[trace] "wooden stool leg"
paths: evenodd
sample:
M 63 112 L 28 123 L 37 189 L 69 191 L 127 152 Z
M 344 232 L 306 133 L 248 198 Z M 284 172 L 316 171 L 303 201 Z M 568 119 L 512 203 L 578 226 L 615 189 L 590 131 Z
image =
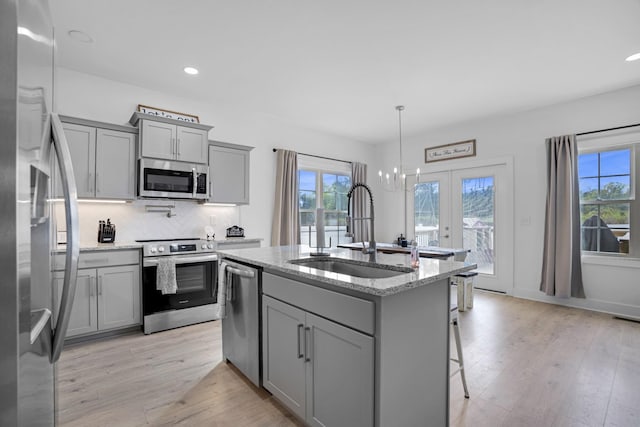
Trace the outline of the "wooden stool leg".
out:
M 456 344 L 457 352 L 457 362 L 459 365 L 459 369 L 465 394 L 465 398 L 469 398 L 469 395 L 464 368 L 463 356 L 461 342 L 459 333 L 458 322 L 457 318 L 452 320 L 453 327 L 454 331 L 454 336 Z
M 455 279 L 457 290 L 457 301 L 458 311 L 463 312 L 461 311 L 465 311 L 465 288 L 464 279 L 455 278 L 457 279 Z
M 464 286 L 465 288 L 465 301 L 464 305 L 469 309 L 473 308 L 473 297 L 474 281 L 472 277 L 471 279 L 467 280 Z

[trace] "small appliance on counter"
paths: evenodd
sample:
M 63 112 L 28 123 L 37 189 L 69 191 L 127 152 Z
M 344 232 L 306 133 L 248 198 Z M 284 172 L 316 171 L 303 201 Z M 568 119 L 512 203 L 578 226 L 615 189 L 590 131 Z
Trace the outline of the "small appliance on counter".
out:
M 112 243 L 115 241 L 115 237 L 116 229 L 115 224 L 111 223 L 109 218 L 106 222 L 102 220 L 99 221 L 98 234 L 98 243 Z
M 241 238 L 245 237 L 243 228 L 236 225 L 233 225 L 233 226 L 226 229 L 226 237 L 229 238 L 236 238 L 240 237 Z

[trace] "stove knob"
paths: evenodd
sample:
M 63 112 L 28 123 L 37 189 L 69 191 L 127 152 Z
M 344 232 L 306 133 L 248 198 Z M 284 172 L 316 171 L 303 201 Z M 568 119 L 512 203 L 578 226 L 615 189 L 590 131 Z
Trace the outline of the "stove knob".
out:
M 207 245 L 208 249 L 213 249 L 214 247 L 214 245 L 210 243 L 210 244 Z
M 207 249 L 207 244 L 204 244 L 204 242 L 201 246 L 202 249 Z
M 156 253 L 157 250 L 156 247 L 152 247 L 149 249 L 150 253 Z
M 162 253 L 163 251 L 164 253 L 165 249 L 163 246 L 159 246 L 161 247 L 158 247 L 158 252 Z

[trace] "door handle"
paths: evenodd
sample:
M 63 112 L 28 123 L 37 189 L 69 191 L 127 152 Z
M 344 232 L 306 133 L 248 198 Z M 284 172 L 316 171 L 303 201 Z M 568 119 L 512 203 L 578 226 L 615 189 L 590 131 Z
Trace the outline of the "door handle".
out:
M 65 270 L 63 282 L 63 288 L 60 303 L 60 308 L 57 318 L 50 359 L 54 363 L 59 359 L 64 343 L 64 339 L 67 331 L 76 290 L 79 253 L 79 220 L 76 183 L 74 175 L 70 152 L 62 124 L 57 114 L 53 113 L 47 118 L 46 126 L 52 128 L 53 143 L 60 167 L 60 174 L 62 179 L 65 209 L 65 218 L 67 234 L 67 244 L 65 258 Z
M 102 287 L 103 283 L 102 276 L 98 276 L 98 280 L 97 278 L 98 284 L 98 295 L 101 296 L 102 294 Z
M 304 350 L 301 351 L 301 341 L 302 341 L 300 336 L 301 330 L 303 333 L 303 329 L 304 325 L 302 324 L 298 324 L 297 327 L 297 348 L 298 356 L 297 354 L 298 359 L 300 359 L 304 357 Z
M 310 335 L 311 328 L 309 327 L 305 327 L 304 346 L 305 358 L 305 362 L 310 362 L 311 360 L 309 347 L 311 340 L 311 333 Z
M 177 139 L 177 153 L 179 157 L 181 155 L 180 148 L 180 141 L 181 143 L 180 139 Z
M 100 191 L 100 187 L 99 183 L 100 183 L 99 179 L 99 175 L 98 172 L 96 172 L 95 176 L 96 188 L 95 192 L 97 196 Z
M 95 283 L 95 279 L 94 277 L 90 277 L 89 281 L 89 285 L 90 295 L 91 297 L 95 296 L 95 289 L 94 285 Z

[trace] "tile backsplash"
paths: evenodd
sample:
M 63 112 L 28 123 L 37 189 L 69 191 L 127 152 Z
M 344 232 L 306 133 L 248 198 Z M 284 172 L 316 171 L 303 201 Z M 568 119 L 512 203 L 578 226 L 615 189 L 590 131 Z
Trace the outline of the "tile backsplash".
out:
M 97 243 L 98 221 L 110 219 L 116 226 L 116 242 L 129 242 L 142 239 L 196 238 L 206 238 L 205 226 L 212 226 L 217 240 L 225 239 L 226 228 L 235 225 L 241 226 L 239 207 L 208 206 L 191 201 L 161 200 L 137 200 L 132 202 L 123 204 L 79 202 L 80 238 L 81 245 L 85 246 Z M 56 202 L 54 209 L 54 221 L 58 231 L 65 229 L 64 206 L 62 202 Z M 175 205 L 172 211 L 175 216 L 169 217 L 164 212 L 147 212 L 146 205 L 164 206 L 169 205 Z

